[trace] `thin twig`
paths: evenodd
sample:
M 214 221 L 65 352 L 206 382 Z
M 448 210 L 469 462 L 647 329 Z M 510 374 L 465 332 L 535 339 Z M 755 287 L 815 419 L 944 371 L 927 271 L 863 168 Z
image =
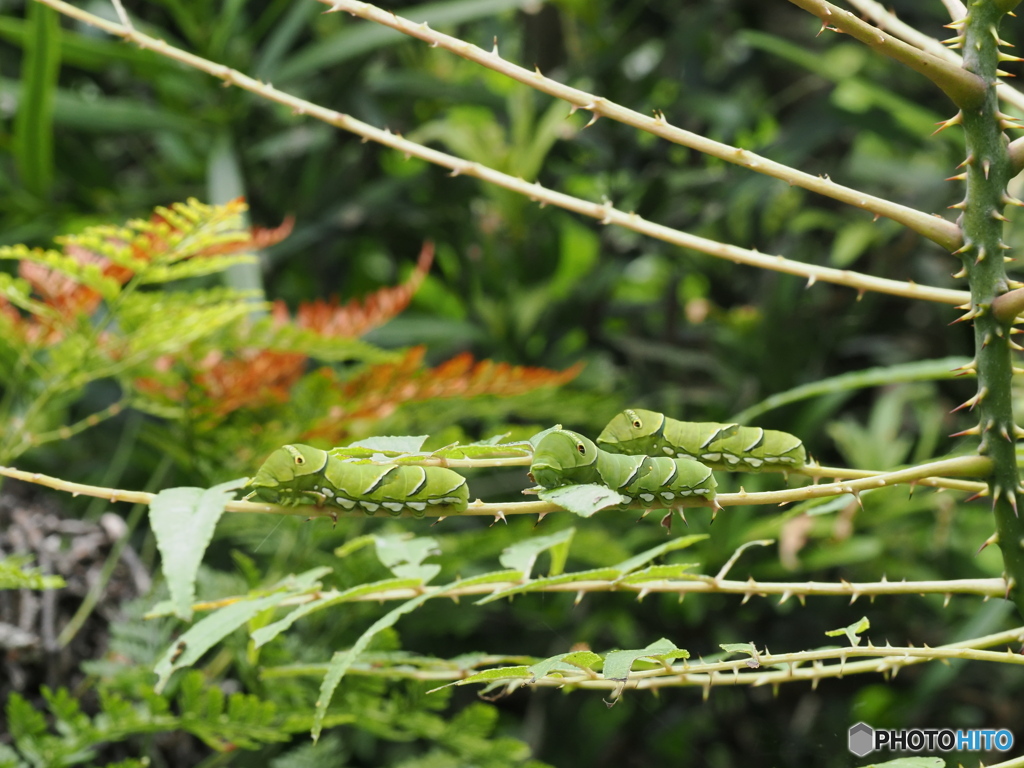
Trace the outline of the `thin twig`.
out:
M 605 224 L 613 224 L 682 247 L 734 262 L 808 278 L 809 283 L 820 281 L 843 285 L 862 292 L 870 291 L 955 305 L 969 303 L 969 292 L 927 286 L 881 278 L 850 271 L 803 263 L 721 243 L 647 221 L 635 213 L 618 210 L 609 202 L 598 204 L 548 189 L 484 166 L 412 142 L 387 130 L 378 129 L 352 117 L 290 95 L 227 67 L 173 47 L 166 42 L 96 16 L 60 0 L 36 0 L 64 14 L 133 42 L 142 47 L 204 72 L 266 99 L 289 107 L 299 114 L 305 114 L 370 140 L 451 170 L 453 175 L 471 176 L 520 194 L 540 203 L 554 205 L 598 220 Z M 951 234 L 946 238 L 951 245 L 954 241 L 950 226 L 956 226 L 939 218 L 928 217 Z
M 331 11 L 343 11 L 391 28 L 453 53 L 571 104 L 573 109 L 589 110 L 595 117 L 606 117 L 629 125 L 675 143 L 829 197 L 899 222 L 950 250 L 955 250 L 962 242 L 961 232 L 956 224 L 920 211 L 837 184 L 828 178 L 805 173 L 746 150 L 720 143 L 670 124 L 662 113 L 649 117 L 582 90 L 565 85 L 542 75 L 539 70 L 529 70 L 501 58 L 496 47 L 490 52 L 459 39 L 433 30 L 425 23 L 418 24 L 393 13 L 358 0 L 318 0 L 332 6 Z

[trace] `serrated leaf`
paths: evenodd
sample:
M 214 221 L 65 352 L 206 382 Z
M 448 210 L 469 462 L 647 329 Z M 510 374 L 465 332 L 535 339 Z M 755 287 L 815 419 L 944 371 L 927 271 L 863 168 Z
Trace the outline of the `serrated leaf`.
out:
M 598 580 L 603 581 L 613 581 L 621 577 L 621 572 L 614 568 L 600 568 L 537 579 L 532 581 L 493 593 L 479 600 L 474 604 L 479 605 L 494 601 L 511 595 L 539 591 L 544 591 L 546 587 L 562 584 L 568 584 L 578 581 Z
M 206 549 L 212 538 L 214 529 L 227 503 L 235 497 L 232 491 L 245 485 L 247 477 L 226 482 L 208 489 L 186 487 L 166 489 L 155 496 L 150 505 L 150 521 L 161 556 L 161 565 L 175 608 L 176 615 L 183 620 L 190 620 L 195 596 L 195 580 Z
M 529 578 L 537 558 L 543 551 L 562 545 L 568 546 L 575 533 L 575 528 L 567 528 L 553 534 L 535 537 L 515 543 L 504 549 L 499 558 L 501 565 L 515 570 L 522 574 L 522 578 Z
M 328 670 L 322 682 L 315 708 L 313 724 L 311 734 L 314 741 L 318 740 L 331 699 L 337 687 L 350 667 L 371 641 L 379 632 L 394 625 L 400 617 L 414 610 L 436 594 L 428 592 L 406 601 L 390 611 L 378 620 L 358 638 L 351 648 L 334 654 L 329 664 Z
M 669 660 L 676 658 L 689 658 L 689 652 L 678 648 L 669 640 L 662 638 L 643 649 L 622 650 L 609 652 L 605 656 L 603 674 L 606 679 L 618 680 L 623 681 L 627 679 L 634 663 L 639 659 L 645 658 Z
M 692 579 L 699 578 L 699 576 L 685 572 L 700 565 L 696 563 L 684 563 L 682 564 L 660 565 L 651 566 L 647 568 L 622 577 L 619 582 L 625 584 L 635 584 L 657 580 L 683 579 L 687 578 Z
M 544 489 L 538 492 L 538 496 L 541 500 L 556 504 L 566 510 L 585 518 L 589 518 L 597 512 L 607 508 L 620 506 L 630 503 L 629 498 L 603 485 L 590 484 L 564 486 L 553 489 Z
M 708 538 L 708 534 L 693 534 L 674 539 L 640 553 L 614 566 L 625 574 L 631 572 L 654 559 L 670 552 L 689 547 L 693 544 Z
M 861 640 L 860 633 L 865 631 L 870 628 L 870 623 L 867 617 L 862 617 L 860 620 L 846 627 L 832 630 L 825 632 L 826 636 L 832 637 L 846 635 L 850 641 L 852 646 L 858 646 Z
M 346 448 L 365 448 L 388 455 L 398 455 L 419 452 L 428 436 L 422 435 L 420 436 L 377 436 L 354 442 Z
M 442 687 L 447 687 L 455 685 L 463 685 L 471 683 L 484 682 L 490 682 L 498 680 L 511 679 L 533 679 L 535 676 L 530 672 L 530 668 L 526 666 L 511 666 L 485 670 L 474 674 L 466 678 Z
M 460 445 L 448 446 L 433 452 L 429 456 L 452 459 L 482 459 L 527 457 L 532 456 L 533 450 L 530 442 L 522 441 L 520 442 L 503 444 L 487 442 L 483 442 Z
M 418 578 L 396 578 L 362 584 L 336 594 L 324 596 L 298 607 L 279 620 L 253 631 L 251 636 L 257 649 L 268 643 L 303 617 L 337 604 L 352 601 L 368 594 L 401 589 L 408 589 L 421 586 L 423 582 Z
M 153 667 L 158 679 L 155 690 L 160 693 L 175 670 L 192 665 L 210 648 L 261 612 L 277 605 L 291 597 L 303 594 L 318 587 L 318 581 L 329 569 L 320 567 L 283 580 L 284 586 L 279 591 L 252 599 L 235 602 L 217 610 L 200 620 L 173 643 Z
M 557 655 L 539 662 L 528 667 L 534 679 L 544 677 L 557 672 L 568 672 L 577 675 L 581 669 L 592 669 L 603 660 L 601 656 L 588 650 L 574 651 Z

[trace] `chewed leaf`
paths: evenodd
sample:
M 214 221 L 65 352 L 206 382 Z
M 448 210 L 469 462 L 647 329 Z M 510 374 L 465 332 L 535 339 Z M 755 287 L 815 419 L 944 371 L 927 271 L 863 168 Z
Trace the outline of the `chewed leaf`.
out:
M 870 628 L 870 623 L 867 617 L 862 617 L 859 621 L 846 627 L 824 632 L 826 635 L 832 637 L 846 635 L 850 641 L 852 646 L 858 646 L 861 640 L 860 634 Z
M 756 647 L 753 643 L 732 643 L 730 644 L 720 644 L 720 647 L 728 654 L 747 654 L 751 658 L 745 663 L 752 668 L 756 668 L 760 666 L 760 657 Z
M 529 578 L 537 557 L 541 552 L 562 545 L 567 547 L 575 533 L 575 528 L 568 528 L 556 533 L 544 536 L 540 536 L 518 542 L 506 548 L 499 557 L 499 562 L 507 568 L 514 569 L 522 574 L 522 578 Z
M 541 500 L 551 502 L 569 511 L 582 517 L 587 518 L 604 509 L 621 506 L 630 503 L 629 498 L 603 485 L 590 484 L 564 486 L 552 489 L 544 489 L 538 492 L 538 496 Z
M 430 456 L 451 459 L 478 459 L 527 457 L 532 455 L 532 447 L 529 442 L 523 441 L 502 444 L 487 441 L 462 445 L 447 446 L 434 452 Z
M 385 455 L 398 455 L 419 452 L 428 436 L 423 435 L 419 436 L 377 436 L 354 442 L 348 447 L 331 451 L 345 451 L 356 448 L 370 449 L 375 453 L 381 453 Z
M 614 566 L 627 574 L 639 568 L 654 559 L 675 550 L 689 547 L 693 544 L 708 538 L 708 534 L 694 534 L 676 538 L 640 553 Z
M 154 672 L 158 675 L 157 692 L 161 690 L 175 670 L 192 665 L 208 650 L 225 637 L 261 612 L 277 605 L 291 597 L 319 588 L 319 579 L 330 571 L 326 568 L 315 568 L 301 574 L 289 577 L 282 581 L 278 590 L 264 596 L 239 600 L 211 613 L 198 622 L 173 643 L 155 665 Z
M 570 584 L 577 581 L 588 581 L 592 580 L 605 581 L 616 580 L 622 573 L 615 568 L 601 568 L 538 579 L 530 582 L 493 593 L 477 601 L 477 605 L 494 601 L 511 595 L 537 591 L 543 591 L 550 586 L 562 584 Z
M 214 529 L 226 505 L 234 496 L 233 490 L 245 485 L 247 477 L 223 483 L 208 489 L 186 487 L 166 489 L 157 494 L 150 504 L 150 521 L 161 556 L 161 565 L 178 617 L 188 621 L 192 615 L 192 603 L 195 597 L 195 579 L 204 553 L 212 538 Z
M 688 579 L 692 580 L 701 578 L 700 576 L 686 573 L 689 569 L 699 567 L 699 563 L 680 563 L 682 564 L 659 565 L 651 566 L 645 569 L 624 576 L 619 581 L 625 584 L 634 584 L 657 580 Z
M 528 667 L 534 679 L 547 676 L 556 673 L 567 672 L 571 674 L 577 674 L 582 669 L 592 669 L 601 662 L 601 656 L 589 650 L 582 650 L 560 654 L 549 658 Z
M 647 658 L 667 661 L 676 658 L 689 658 L 689 652 L 683 649 L 678 648 L 669 640 L 663 638 L 642 649 L 613 651 L 606 654 L 603 670 L 604 678 L 623 681 L 627 679 L 634 663 L 639 659 Z

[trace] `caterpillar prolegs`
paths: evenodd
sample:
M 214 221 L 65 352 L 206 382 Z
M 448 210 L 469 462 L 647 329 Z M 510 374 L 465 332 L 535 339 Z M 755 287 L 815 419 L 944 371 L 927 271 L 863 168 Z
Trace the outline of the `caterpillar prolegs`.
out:
M 636 409 L 623 411 L 611 420 L 597 439 L 597 445 L 607 451 L 620 454 L 641 454 L 694 459 L 714 469 L 755 472 L 803 467 L 807 462 L 807 454 L 801 440 L 786 432 L 721 423 L 682 422 L 652 411 Z
M 417 517 L 423 516 L 429 506 L 443 513 L 458 513 L 468 508 L 469 492 L 465 477 L 444 467 L 369 463 L 342 459 L 307 445 L 287 445 L 278 449 L 265 461 L 249 484 L 253 491 L 246 497 L 286 506 L 310 505 L 336 507 L 346 510 L 359 508 L 370 515 L 381 509 L 396 516 L 407 510 Z
M 566 485 L 589 484 L 604 485 L 634 500 L 646 504 L 669 507 L 677 505 L 690 496 L 713 501 L 717 484 L 709 467 L 690 459 L 613 454 L 602 450 L 589 439 L 569 430 L 555 430 L 543 436 L 535 448 L 530 474 L 534 481 L 544 488 L 555 488 Z

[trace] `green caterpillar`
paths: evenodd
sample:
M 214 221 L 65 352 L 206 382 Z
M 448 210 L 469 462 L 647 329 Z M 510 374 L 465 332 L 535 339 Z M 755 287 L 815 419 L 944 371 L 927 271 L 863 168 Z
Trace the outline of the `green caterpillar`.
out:
M 686 497 L 699 497 L 713 502 L 717 485 L 710 468 L 696 461 L 682 458 L 619 455 L 604 451 L 587 438 L 567 430 L 555 430 L 543 436 L 535 448 L 530 473 L 532 479 L 545 488 L 553 488 L 573 484 L 597 484 L 606 486 L 634 500 L 653 505 L 670 506 L 677 505 Z
M 803 467 L 807 462 L 807 455 L 801 440 L 788 433 L 732 424 L 684 422 L 668 418 L 661 413 L 637 409 L 623 411 L 611 420 L 597 439 L 597 446 L 614 453 L 631 454 L 664 455 L 695 459 L 715 469 L 753 472 Z
M 373 514 L 380 508 L 396 516 L 407 510 L 417 517 L 423 516 L 428 506 L 444 513 L 458 513 L 468 508 L 469 492 L 465 477 L 444 467 L 369 463 L 342 460 L 323 451 L 306 445 L 287 445 L 278 449 L 265 461 L 248 485 L 254 489 L 247 497 L 285 506 L 312 505 L 338 507 L 345 510 L 360 508 L 368 514 Z

